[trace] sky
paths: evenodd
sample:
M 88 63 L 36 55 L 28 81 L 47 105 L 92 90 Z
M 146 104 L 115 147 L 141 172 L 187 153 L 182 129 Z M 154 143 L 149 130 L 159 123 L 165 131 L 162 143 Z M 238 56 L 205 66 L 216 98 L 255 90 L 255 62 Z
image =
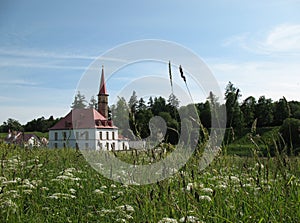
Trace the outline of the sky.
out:
M 121 44 L 137 40 L 154 39 L 174 42 L 191 50 L 203 60 L 212 72 L 222 92 L 230 80 L 241 91 L 242 96 L 240 102 L 248 96 L 253 96 L 257 99 L 263 95 L 275 101 L 285 96 L 289 100 L 300 100 L 300 0 L 267 0 L 263 1 L 217 0 L 207 1 L 195 0 L 181 1 L 183 0 L 146 1 L 135 0 L 127 1 L 80 0 L 50 1 L 26 0 L 28 1 L 2 0 L 0 4 L 0 123 L 12 118 L 24 123 L 43 116 L 47 118 L 52 115 L 56 118 L 64 116 L 68 113 L 83 76 L 89 67 L 99 56 Z M 151 67 L 147 64 L 139 64 L 119 70 L 117 74 L 126 73 L 126 79 L 122 82 L 110 80 L 107 87 L 110 94 L 118 95 L 118 90 L 130 85 L 134 89 L 135 80 L 140 76 L 150 75 L 149 70 L 158 77 L 165 75 L 169 72 L 160 65 Z M 193 98 L 197 101 L 204 98 L 197 95 L 197 91 L 193 91 Z

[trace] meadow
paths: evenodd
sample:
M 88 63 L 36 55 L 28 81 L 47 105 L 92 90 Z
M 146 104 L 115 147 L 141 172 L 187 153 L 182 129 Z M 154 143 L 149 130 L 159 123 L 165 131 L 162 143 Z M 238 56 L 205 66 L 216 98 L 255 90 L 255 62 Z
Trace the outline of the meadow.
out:
M 250 156 L 238 156 L 221 153 L 206 170 L 199 171 L 198 166 L 199 154 L 195 153 L 181 170 L 169 178 L 151 185 L 124 185 L 105 178 L 88 164 L 80 152 L 73 149 L 49 149 L 45 148 L 33 149 L 27 149 L 5 144 L 0 144 L 0 222 L 160 222 L 258 222 L 300 222 L 300 161 L 299 157 L 289 157 L 283 154 L 272 157 L 260 157 L 253 150 Z M 141 152 L 134 153 L 130 151 L 115 154 L 125 160 L 133 160 L 146 155 Z

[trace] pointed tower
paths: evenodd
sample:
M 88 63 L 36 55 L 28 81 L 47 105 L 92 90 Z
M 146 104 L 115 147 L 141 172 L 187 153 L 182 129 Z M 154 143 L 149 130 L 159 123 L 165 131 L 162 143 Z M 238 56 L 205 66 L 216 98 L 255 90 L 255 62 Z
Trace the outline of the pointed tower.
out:
M 102 72 L 100 82 L 100 87 L 98 97 L 98 112 L 102 115 L 107 119 L 108 119 L 108 96 L 109 96 L 107 92 L 106 87 L 104 75 L 104 68 L 102 65 Z

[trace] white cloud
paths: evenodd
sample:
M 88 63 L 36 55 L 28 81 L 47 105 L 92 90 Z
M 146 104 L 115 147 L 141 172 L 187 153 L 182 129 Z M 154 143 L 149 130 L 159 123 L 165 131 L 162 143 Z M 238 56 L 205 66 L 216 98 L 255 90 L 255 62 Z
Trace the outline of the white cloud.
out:
M 233 82 L 238 88 L 240 88 L 243 95 L 243 99 L 251 95 L 257 98 L 263 95 L 274 100 L 277 100 L 283 96 L 290 100 L 300 100 L 300 66 L 297 62 L 289 61 L 291 62 L 283 61 L 279 62 L 275 61 L 263 61 L 241 62 L 228 62 L 226 63 L 213 61 L 215 62 L 210 63 L 210 67 L 221 85 L 224 89 L 229 81 Z
M 223 42 L 222 46 L 227 47 L 236 45 L 244 49 L 253 53 L 262 54 L 266 54 L 279 55 L 283 54 L 284 56 L 289 55 L 300 55 L 300 24 L 280 24 L 270 30 L 266 32 L 254 33 L 244 33 L 233 36 L 227 39 Z
M 300 25 L 298 24 L 284 24 L 276 27 L 272 30 L 271 30 L 266 38 L 262 43 L 262 46 L 267 50 L 271 52 L 296 52 L 300 53 Z

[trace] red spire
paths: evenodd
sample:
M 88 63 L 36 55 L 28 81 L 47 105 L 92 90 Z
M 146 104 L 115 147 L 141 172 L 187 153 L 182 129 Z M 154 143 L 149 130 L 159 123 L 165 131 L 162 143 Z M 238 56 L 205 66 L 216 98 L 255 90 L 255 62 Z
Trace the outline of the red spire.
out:
M 100 86 L 99 95 L 108 95 L 106 88 L 105 80 L 104 75 L 104 67 L 102 64 L 102 70 L 101 79 Z

